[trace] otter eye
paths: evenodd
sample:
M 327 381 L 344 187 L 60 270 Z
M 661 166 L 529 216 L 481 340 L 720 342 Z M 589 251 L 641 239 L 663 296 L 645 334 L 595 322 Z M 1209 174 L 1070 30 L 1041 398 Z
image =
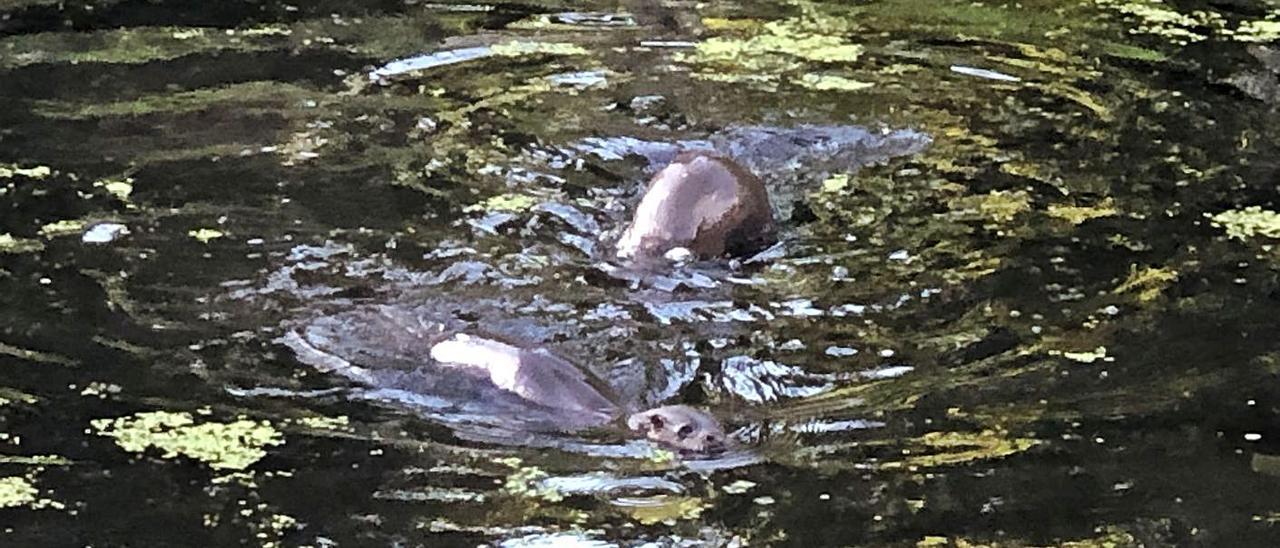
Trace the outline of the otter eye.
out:
M 681 439 L 689 437 L 693 432 L 693 427 L 688 424 L 684 424 L 677 430 L 677 434 Z
M 711 443 L 718 443 L 718 439 L 716 436 L 712 435 L 708 435 L 705 437 L 705 441 Z
M 650 423 L 653 429 L 659 429 L 663 428 L 664 424 L 663 420 L 660 416 L 656 415 L 650 415 Z

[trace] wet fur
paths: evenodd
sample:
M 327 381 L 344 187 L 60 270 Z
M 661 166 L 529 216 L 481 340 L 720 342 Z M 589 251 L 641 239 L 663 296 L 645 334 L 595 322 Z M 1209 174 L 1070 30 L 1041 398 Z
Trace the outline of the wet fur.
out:
M 625 258 L 659 257 L 674 248 L 684 247 L 703 259 L 727 254 L 740 255 L 758 250 L 776 241 L 776 229 L 767 192 L 762 181 L 732 160 L 705 151 L 692 151 L 679 154 L 673 162 L 653 177 L 636 209 L 634 218 L 617 243 L 618 255 Z

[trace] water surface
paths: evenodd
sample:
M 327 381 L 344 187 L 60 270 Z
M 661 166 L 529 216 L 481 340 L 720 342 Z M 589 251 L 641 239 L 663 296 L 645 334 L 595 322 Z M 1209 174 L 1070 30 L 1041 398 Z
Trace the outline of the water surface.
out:
M 1280 275 L 1276 111 L 1280 89 L 1276 4 L 1263 0 L 1215 4 L 1126 1 L 938 4 L 918 1 L 673 3 L 171 2 L 0 1 L 0 447 L 0 511 L 5 545 L 645 545 L 1273 545 L 1278 536 Z M 449 425 L 301 364 L 276 339 L 289 322 L 369 303 L 432 305 L 442 315 L 555 347 L 641 402 L 683 402 L 713 409 L 751 451 L 750 458 L 708 466 L 682 461 L 614 432 L 553 445 L 460 437 Z M 699 144 L 739 154 L 767 181 L 781 214 L 783 244 L 758 261 L 679 268 L 658 279 L 619 274 L 607 261 L 606 240 L 620 231 L 650 169 L 644 143 Z M 799 151 L 750 147 L 754 134 L 808 127 L 855 127 L 882 136 L 927 135 L 929 146 Z

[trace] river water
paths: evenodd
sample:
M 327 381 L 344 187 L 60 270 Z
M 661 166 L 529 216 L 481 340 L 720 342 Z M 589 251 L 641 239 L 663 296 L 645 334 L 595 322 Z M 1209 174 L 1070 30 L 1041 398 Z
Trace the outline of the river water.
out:
M 810 2 L 246 2 L 2 0 L 0 4 L 0 507 L 3 545 L 522 546 L 978 546 L 1272 546 L 1280 536 L 1280 248 L 1279 102 L 1280 20 L 1274 2 L 1038 1 L 1016 3 Z M 428 400 L 410 402 L 308 367 L 277 341 L 287 327 L 365 306 L 399 306 L 545 345 L 592 370 L 633 402 L 697 404 L 720 416 L 743 450 L 720 460 L 683 459 L 613 430 L 552 437 L 471 429 Z M 634 273 L 607 254 L 654 165 L 676 145 L 733 153 L 766 180 L 780 217 L 781 243 L 761 256 Z

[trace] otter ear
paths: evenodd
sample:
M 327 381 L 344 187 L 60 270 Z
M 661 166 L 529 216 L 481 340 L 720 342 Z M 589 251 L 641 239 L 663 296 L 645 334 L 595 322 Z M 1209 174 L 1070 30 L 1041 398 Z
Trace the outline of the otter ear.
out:
M 655 429 L 662 429 L 664 425 L 664 420 L 657 414 L 651 414 L 649 419 L 651 426 Z

